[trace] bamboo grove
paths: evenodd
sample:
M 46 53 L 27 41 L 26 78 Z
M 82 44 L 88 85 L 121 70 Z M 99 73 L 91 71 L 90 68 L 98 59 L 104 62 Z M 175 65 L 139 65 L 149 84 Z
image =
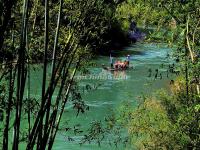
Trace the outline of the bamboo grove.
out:
M 6 115 L 2 121 L 3 123 L 1 137 L 2 141 L 1 145 L 4 150 L 11 149 L 15 150 L 19 149 L 20 143 L 24 144 L 27 150 L 34 149 L 52 149 L 56 134 L 58 130 L 61 119 L 66 103 L 71 99 L 80 95 L 73 90 L 76 85 L 74 78 L 76 72 L 86 65 L 88 60 L 92 54 L 91 49 L 107 41 L 103 41 L 102 37 L 110 30 L 110 24 L 113 12 L 117 3 L 113 2 L 106 3 L 102 1 L 98 0 L 81 1 L 77 0 L 34 0 L 12 1 L 4 0 L 0 2 L 1 10 L 0 40 L 1 68 L 0 74 L 1 104 L 1 113 Z M 30 81 L 32 76 L 31 71 L 35 63 L 41 64 L 43 68 L 41 87 L 41 96 L 37 98 L 31 96 L 31 83 Z M 85 109 L 84 104 L 76 109 Z M 74 105 L 79 106 L 79 101 L 75 101 Z M 26 121 L 29 127 L 23 128 Z M 50 64 L 51 71 L 47 72 Z M 56 98 L 52 97 L 56 94 Z

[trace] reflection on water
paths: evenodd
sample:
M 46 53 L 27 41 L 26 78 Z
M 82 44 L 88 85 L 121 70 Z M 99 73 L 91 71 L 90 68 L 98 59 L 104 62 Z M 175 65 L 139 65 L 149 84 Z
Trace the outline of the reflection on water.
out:
M 113 75 L 114 79 L 127 79 L 126 71 L 124 70 L 122 71 L 114 71 Z

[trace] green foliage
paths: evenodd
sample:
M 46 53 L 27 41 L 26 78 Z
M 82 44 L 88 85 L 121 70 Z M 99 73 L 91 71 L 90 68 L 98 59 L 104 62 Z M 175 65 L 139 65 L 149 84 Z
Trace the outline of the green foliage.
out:
M 115 124 L 121 125 L 127 128 L 132 145 L 137 146 L 138 149 L 185 149 L 187 148 L 198 149 L 199 147 L 200 120 L 198 118 L 200 117 L 199 108 L 199 97 L 195 97 L 195 94 L 190 96 L 190 102 L 186 101 L 186 93 L 184 88 L 177 88 L 177 86 L 184 87 L 184 82 L 176 82 L 173 86 L 172 91 L 176 90 L 176 92 L 169 94 L 162 90 L 157 92 L 156 96 L 152 97 L 147 97 L 139 104 L 138 108 L 132 108 L 129 102 L 122 105 L 120 109 L 120 114 Z
M 87 1 L 69 0 L 64 0 L 63 5 L 61 16 L 61 24 L 59 33 L 58 46 L 58 50 L 63 49 L 69 34 L 72 32 L 75 36 L 73 37 L 76 43 L 80 43 L 79 46 L 82 47 L 89 45 L 89 46 L 93 53 L 97 53 L 102 47 L 106 48 L 112 40 L 111 31 L 112 27 L 119 22 L 113 21 L 115 9 L 120 2 L 111 1 L 91 0 Z M 37 0 L 29 0 L 28 25 L 28 46 L 29 50 L 26 52 L 29 57 L 33 62 L 37 62 L 42 60 L 44 47 L 43 41 L 44 23 L 44 5 L 43 1 Z M 20 38 L 17 38 L 21 31 L 21 21 L 22 9 L 23 1 L 17 1 L 14 8 L 12 12 L 12 22 L 9 24 L 7 26 L 6 36 L 4 38 L 4 43 L 2 49 L 0 47 L 1 61 L 8 58 L 12 54 L 14 54 L 14 58 L 16 58 L 16 51 L 18 50 L 20 42 Z M 49 41 L 48 60 L 52 57 L 53 46 L 54 40 L 54 36 L 57 20 L 57 15 L 59 8 L 58 1 L 52 1 L 49 5 L 49 23 Z M 12 46 L 12 35 L 13 34 L 14 43 Z M 119 25 L 116 30 L 120 29 Z
M 165 110 L 163 106 L 161 105 L 159 101 L 152 99 L 148 99 L 135 111 L 133 111 L 130 117 L 131 119 L 129 120 L 128 127 L 129 133 L 132 139 L 133 144 L 137 145 L 139 149 L 183 149 L 188 140 L 188 138 L 177 126 L 177 125 L 172 123 L 168 117 L 168 115 Z

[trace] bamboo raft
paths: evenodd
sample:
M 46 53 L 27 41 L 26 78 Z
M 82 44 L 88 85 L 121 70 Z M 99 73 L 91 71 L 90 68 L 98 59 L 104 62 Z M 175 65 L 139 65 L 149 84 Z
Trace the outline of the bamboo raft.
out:
M 135 67 L 131 66 L 124 68 L 114 68 L 103 66 L 102 66 L 104 70 L 111 71 L 121 71 L 130 70 L 134 68 Z

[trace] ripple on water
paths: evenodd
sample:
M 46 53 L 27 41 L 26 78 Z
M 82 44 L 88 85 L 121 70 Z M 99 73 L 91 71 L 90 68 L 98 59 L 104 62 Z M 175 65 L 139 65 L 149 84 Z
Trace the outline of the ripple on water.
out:
M 101 102 L 97 101 L 94 101 L 90 102 L 92 101 L 88 102 L 86 100 L 86 104 L 91 107 L 104 107 L 106 105 L 112 105 L 115 103 L 111 101 L 106 101 L 102 102 L 101 100 Z

